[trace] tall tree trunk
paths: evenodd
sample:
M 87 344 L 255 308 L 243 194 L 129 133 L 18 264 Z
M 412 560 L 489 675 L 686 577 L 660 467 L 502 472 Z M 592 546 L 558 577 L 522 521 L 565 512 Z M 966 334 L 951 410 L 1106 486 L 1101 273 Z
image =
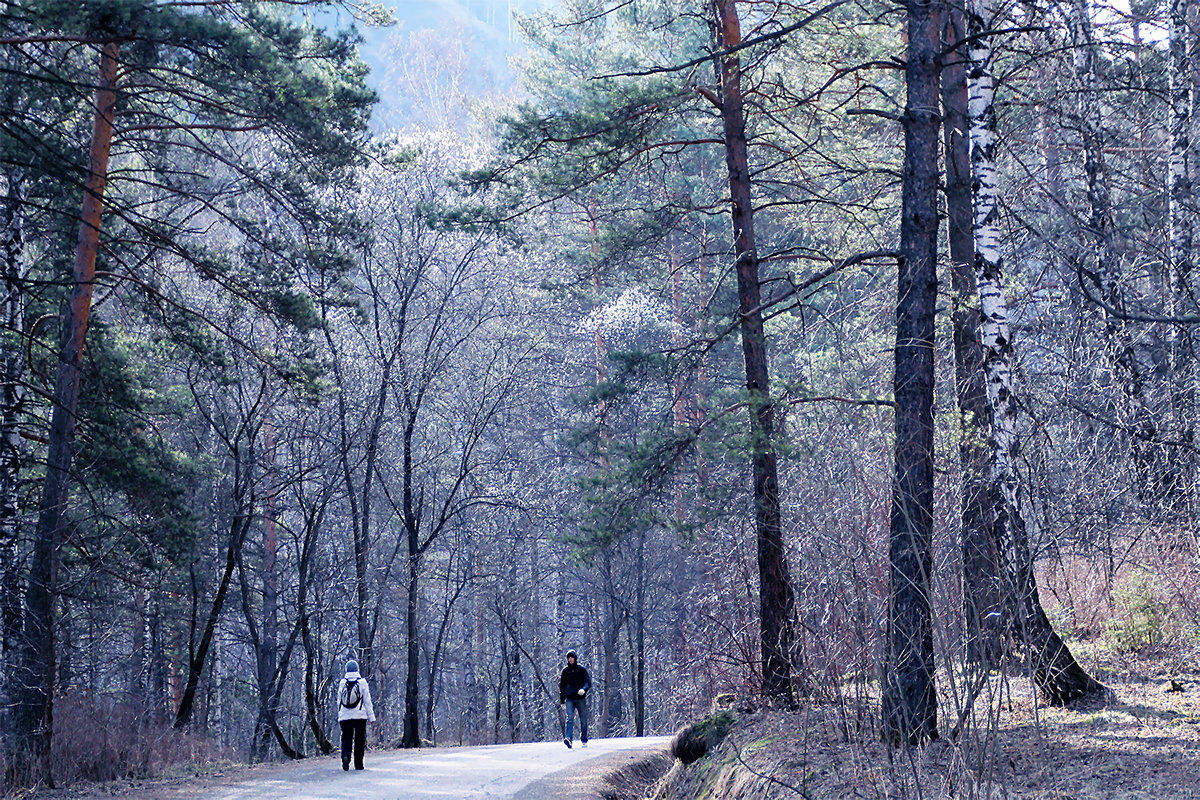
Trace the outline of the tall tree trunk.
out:
M 4 327 L 0 349 L 0 498 L 0 739 L 13 741 L 13 705 L 19 694 L 17 680 L 20 656 L 22 570 L 18 559 L 21 524 L 19 495 L 22 459 L 20 425 L 24 407 L 24 354 L 22 345 L 25 302 L 23 282 L 25 190 L 24 169 L 8 165 L 4 176 L 6 192 L 0 212 L 0 291 L 3 295 L 0 305 L 0 322 Z M 12 81 L 4 87 L 4 116 L 9 119 L 16 102 Z
M 624 625 L 627 613 L 618 596 L 618 589 L 613 578 L 611 548 L 606 548 L 604 554 L 604 570 L 606 597 L 604 601 L 605 608 L 604 631 L 602 642 L 604 665 L 603 692 L 600 712 L 600 729 L 602 737 L 609 737 L 623 716 L 623 701 L 619 654 L 620 632 Z
M 538 531 L 532 530 L 530 537 L 530 590 L 540 596 L 544 585 L 542 575 L 545 565 L 542 552 L 542 538 Z M 547 739 L 546 722 L 547 718 L 542 709 L 542 702 L 536 694 L 529 695 L 529 686 L 527 691 L 529 706 L 529 713 L 533 722 L 532 736 L 539 741 Z M 527 654 L 532 653 L 534 657 L 545 652 L 543 645 L 543 625 L 534 625 Z M 471 573 L 467 572 L 463 576 L 463 586 L 471 580 Z M 470 520 L 464 520 L 464 528 L 470 525 Z M 535 679 L 538 673 L 534 670 Z
M 276 709 L 272 705 L 273 678 L 279 665 L 278 640 L 278 582 L 276 572 L 278 544 L 277 535 L 277 498 L 278 492 L 277 451 L 272 421 L 268 418 L 264 423 L 264 447 L 268 472 L 263 514 L 261 579 L 262 583 L 260 636 L 258 642 L 256 657 L 260 707 L 252 747 L 252 755 L 255 760 L 264 760 L 269 756 L 271 740 L 274 736 Z M 252 607 L 247 603 L 246 613 L 248 618 L 253 614 Z
M 20 755 L 52 787 L 51 753 L 55 678 L 55 605 L 58 595 L 59 548 L 64 539 L 77 408 L 80 394 L 83 351 L 92 298 L 117 94 L 119 45 L 111 42 L 102 47 L 95 103 L 95 111 L 73 269 L 71 294 L 60 315 L 61 333 L 45 476 L 25 602 L 22 683 L 16 718 Z
M 643 529 L 639 531 L 637 549 L 636 572 L 635 621 L 636 635 L 633 655 L 636 659 L 636 668 L 634 672 L 634 700 L 635 736 L 645 736 L 646 699 L 645 694 L 645 619 L 646 615 L 645 598 L 645 561 L 646 533 Z
M 447 579 L 444 589 L 445 603 L 429 662 L 427 693 L 425 708 L 425 723 L 427 734 L 433 745 L 437 747 L 437 740 L 434 715 L 438 696 L 437 689 L 443 666 L 443 654 L 447 646 L 447 640 L 453 618 L 455 604 L 472 583 L 472 577 L 469 571 L 465 572 L 452 589 L 450 585 L 449 569 Z
M 978 336 L 980 320 L 975 287 L 971 173 L 967 87 L 966 19 L 962 7 L 951 7 L 945 17 L 944 38 L 949 55 L 941 71 L 945 175 L 952 293 L 952 319 L 955 362 L 955 387 L 959 418 L 959 455 L 961 474 L 961 541 L 966 654 L 969 660 L 988 666 L 999 663 L 1002 647 L 1001 626 L 997 624 L 1001 602 L 999 562 L 991 531 L 995 513 L 989 478 L 990 461 L 986 438 L 990 413 L 983 381 L 983 350 Z
M 989 30 L 993 15 L 988 0 L 981 0 L 972 7 L 969 94 L 971 154 L 973 174 L 975 269 L 982 316 L 980 332 L 984 350 L 984 370 L 991 421 L 991 473 L 997 504 L 993 535 L 1006 573 L 1005 598 L 1007 631 L 1027 646 L 1035 683 L 1047 701 L 1060 705 L 1102 688 L 1080 667 L 1051 625 L 1040 603 L 1033 568 L 1033 559 L 1020 502 L 1020 487 L 1014 461 L 1017 449 L 1017 380 L 1012 364 L 1014 351 L 1008 323 L 1007 301 L 1004 294 L 995 155 L 996 137 L 995 88 Z
M 774 410 L 770 389 L 759 276 L 759 262 L 755 233 L 740 64 L 737 54 L 720 58 L 721 117 L 723 122 L 725 152 L 732 206 L 732 220 L 742 342 L 750 411 L 750 437 L 760 597 L 760 635 L 762 666 L 762 688 L 765 695 L 788 704 L 794 703 L 792 654 L 795 637 L 793 626 L 795 603 L 783 539 L 778 482 L 777 459 L 773 441 Z M 714 0 L 719 48 L 728 49 L 741 44 L 740 22 L 735 0 Z
M 907 98 L 904 116 L 904 152 L 894 380 L 895 420 L 895 467 L 889 541 L 890 574 L 886 657 L 883 690 L 883 729 L 885 738 L 895 744 L 920 744 L 937 738 L 937 703 L 935 690 L 931 592 L 933 499 L 933 461 L 934 323 L 937 284 L 939 83 L 940 20 L 931 0 L 910 0 L 906 3 L 908 41 L 905 71 Z
M 1075 75 L 1080 90 L 1079 95 L 1078 115 L 1085 161 L 1084 165 L 1089 212 L 1091 259 L 1095 272 L 1094 279 L 1107 296 L 1117 294 L 1117 284 L 1110 260 L 1112 245 L 1113 211 L 1103 148 L 1102 106 L 1098 89 L 1098 68 L 1099 54 L 1094 40 L 1088 0 L 1071 0 L 1069 15 Z
M 20 511 L 18 498 L 22 453 L 20 433 L 20 421 L 24 405 L 24 353 L 21 344 L 25 308 L 22 269 L 25 242 L 23 221 L 25 184 L 24 171 L 17 167 L 7 167 L 5 171 L 6 194 L 0 214 L 0 271 L 2 302 L 0 306 L 4 335 L 0 367 L 4 371 L 0 375 L 0 565 L 0 648 L 6 685 L 11 673 L 7 663 L 17 650 L 21 620 L 20 576 L 17 553 L 20 530 Z M 7 96 L 12 90 L 5 88 L 5 109 L 11 109 L 15 101 Z
M 406 422 L 403 440 L 403 512 L 408 554 L 407 562 L 408 578 L 406 609 L 406 648 L 407 654 L 403 727 L 401 746 L 407 748 L 421 747 L 419 731 L 419 649 L 418 613 L 420 564 L 421 554 L 419 535 L 423 512 L 423 498 L 416 497 L 413 485 L 414 470 L 413 455 L 413 441 L 417 419 L 417 412 L 411 409 Z
M 1191 80 L 1189 65 L 1189 41 L 1188 10 L 1194 4 L 1184 0 L 1170 0 L 1170 38 L 1168 72 L 1171 109 L 1168 202 L 1169 230 L 1169 294 L 1173 314 L 1177 316 L 1191 312 L 1188 304 L 1194 302 L 1192 281 L 1193 209 L 1190 172 L 1191 150 L 1190 134 Z M 1195 397 L 1195 357 L 1190 326 L 1173 325 L 1170 334 L 1170 376 L 1172 420 L 1170 470 L 1166 506 L 1174 509 L 1188 522 L 1195 520 L 1195 501 L 1193 485 L 1195 477 L 1194 434 Z
M 408 572 L 408 583 L 405 614 L 406 624 L 406 662 L 405 705 L 401 746 L 407 748 L 420 747 L 421 742 L 419 732 L 419 683 L 418 588 L 420 555 L 416 545 L 416 532 L 410 530 L 408 534 L 409 543 Z
M 319 682 L 316 675 L 319 659 L 316 642 L 312 634 L 308 603 L 309 591 L 313 577 L 312 563 L 317 544 L 317 534 L 321 530 L 329 500 L 329 493 L 325 493 L 315 507 L 305 511 L 305 532 L 298 572 L 299 582 L 297 593 L 296 611 L 300 626 L 301 642 L 305 655 L 304 692 L 306 722 L 321 753 L 328 754 L 332 752 L 333 746 L 320 723 L 320 714 L 318 708 L 320 701 Z

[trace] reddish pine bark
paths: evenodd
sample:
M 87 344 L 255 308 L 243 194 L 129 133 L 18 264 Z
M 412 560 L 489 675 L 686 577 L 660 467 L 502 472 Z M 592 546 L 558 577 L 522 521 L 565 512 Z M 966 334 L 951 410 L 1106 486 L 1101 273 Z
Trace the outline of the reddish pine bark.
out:
M 731 197 L 742 342 L 750 407 L 750 431 L 760 591 L 760 626 L 762 662 L 762 687 L 765 695 L 791 703 L 794 596 L 783 542 L 777 472 L 777 459 L 772 440 L 774 407 L 770 397 L 768 365 L 762 315 L 758 257 L 756 246 L 740 63 L 735 54 L 720 58 L 721 106 L 726 160 Z M 719 47 L 726 50 L 741 43 L 740 23 L 735 0 L 715 0 Z
M 71 293 L 60 314 L 61 325 L 59 354 L 48 443 L 47 464 L 26 596 L 21 696 L 18 703 L 16 724 L 24 756 L 30 768 L 48 784 L 53 785 L 50 756 L 53 727 L 53 702 L 56 667 L 55 622 L 59 551 L 64 538 L 76 417 L 81 384 L 82 357 L 92 299 L 117 95 L 119 44 L 109 43 L 102 47 L 95 102 L 95 111 L 73 268 Z

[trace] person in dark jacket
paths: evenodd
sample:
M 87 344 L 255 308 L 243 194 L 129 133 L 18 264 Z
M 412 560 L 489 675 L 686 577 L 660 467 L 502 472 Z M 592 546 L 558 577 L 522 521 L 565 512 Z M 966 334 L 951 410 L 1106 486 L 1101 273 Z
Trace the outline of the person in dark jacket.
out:
M 577 652 L 572 649 L 567 652 L 566 657 L 567 665 L 563 670 L 560 677 L 560 706 L 565 706 L 566 718 L 564 743 L 568 748 L 572 748 L 573 722 L 574 717 L 577 712 L 580 723 L 580 740 L 583 747 L 587 747 L 588 741 L 586 694 L 591 685 L 587 670 L 577 663 Z

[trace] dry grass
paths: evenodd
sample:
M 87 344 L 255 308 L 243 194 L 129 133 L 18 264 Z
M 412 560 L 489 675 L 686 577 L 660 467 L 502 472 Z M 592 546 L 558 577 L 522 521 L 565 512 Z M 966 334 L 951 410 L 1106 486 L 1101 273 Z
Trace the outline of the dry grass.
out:
M 1087 660 L 1114 692 L 1110 698 L 1070 709 L 1046 708 L 1035 703 L 1028 679 L 992 677 L 958 741 L 941 740 L 921 749 L 890 751 L 879 739 L 874 719 L 879 706 L 870 699 L 809 707 L 794 713 L 764 712 L 744 717 L 717 752 L 692 767 L 677 766 L 669 781 L 674 786 L 657 797 L 683 800 L 720 786 L 711 796 L 731 800 L 760 798 L 1026 798 L 1044 800 L 1139 799 L 1170 800 L 1200 797 L 1200 672 L 1163 655 L 1145 654 Z M 942 730 L 944 736 L 957 717 L 953 707 L 943 707 Z M 1173 679 L 1184 684 L 1184 692 L 1167 691 Z
M 92 791 L 114 792 L 120 787 L 136 786 L 147 781 L 163 781 L 220 770 L 232 766 L 234 755 L 221 749 L 212 741 L 198 734 L 173 729 L 170 718 L 160 709 L 137 708 L 106 697 L 71 693 L 56 698 L 53 767 L 56 784 L 62 788 L 54 793 L 16 775 L 15 788 L 6 789 L 0 784 L 0 799 L 40 797 L 87 797 Z

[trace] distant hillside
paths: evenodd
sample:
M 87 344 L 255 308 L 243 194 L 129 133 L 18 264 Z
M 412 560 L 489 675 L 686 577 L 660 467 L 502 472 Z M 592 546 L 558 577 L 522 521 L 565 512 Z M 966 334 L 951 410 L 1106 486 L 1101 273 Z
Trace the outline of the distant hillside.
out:
M 365 29 L 359 25 L 364 41 L 361 54 L 373 70 L 368 82 L 380 94 L 381 102 L 375 114 L 376 129 L 402 128 L 414 124 L 436 124 L 458 104 L 446 100 L 454 94 L 479 97 L 507 90 L 514 78 L 507 59 L 523 47 L 513 20 L 513 12 L 528 13 L 557 4 L 557 0 L 430 0 L 418 3 L 407 0 L 382 0 L 393 12 L 398 24 L 387 29 Z

